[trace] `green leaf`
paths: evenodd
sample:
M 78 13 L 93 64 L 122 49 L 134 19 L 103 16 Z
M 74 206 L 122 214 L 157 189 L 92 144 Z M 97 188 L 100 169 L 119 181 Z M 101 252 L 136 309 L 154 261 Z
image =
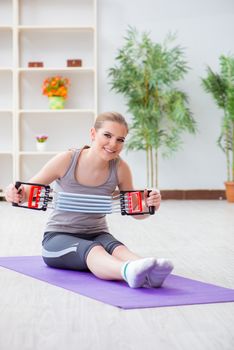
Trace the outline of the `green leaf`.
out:
M 185 57 L 183 48 L 177 45 L 173 46 L 176 35 L 169 33 L 163 44 L 159 43 L 154 43 L 151 39 L 149 33 L 139 33 L 135 28 L 129 27 L 126 34 L 122 48 L 119 49 L 115 58 L 115 65 L 109 69 L 109 76 L 111 89 L 117 93 L 122 94 L 125 98 L 128 109 L 132 116 L 132 122 L 130 128 L 130 138 L 127 144 L 127 149 L 138 150 L 143 150 L 147 151 L 152 148 L 156 152 L 161 148 L 163 155 L 167 156 L 178 150 L 182 143 L 181 136 L 183 132 L 195 133 L 196 129 L 196 123 L 188 107 L 188 98 L 184 92 L 178 90 L 176 83 L 184 78 L 189 69 Z

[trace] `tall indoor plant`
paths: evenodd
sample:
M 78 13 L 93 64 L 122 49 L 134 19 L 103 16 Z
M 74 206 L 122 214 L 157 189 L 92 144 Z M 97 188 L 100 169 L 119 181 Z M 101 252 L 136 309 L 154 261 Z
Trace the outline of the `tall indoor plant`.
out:
M 184 54 L 182 49 L 178 46 L 170 48 L 171 42 L 176 38 L 169 34 L 163 44 L 154 43 L 150 38 L 148 33 L 139 34 L 135 28 L 129 28 L 126 35 L 124 46 L 119 50 L 115 59 L 117 64 L 109 70 L 109 75 L 111 82 L 112 89 L 119 93 L 123 94 L 127 102 L 128 109 L 132 116 L 132 122 L 130 130 L 130 140 L 128 144 L 128 148 L 134 150 L 146 150 L 147 172 L 147 180 L 148 186 L 154 186 L 158 187 L 158 161 L 159 149 L 162 149 L 162 155 L 165 156 L 178 149 L 181 143 L 181 133 L 184 131 L 195 132 L 195 122 L 190 112 L 188 107 L 186 94 L 178 89 L 175 84 L 184 77 L 188 70 L 187 64 L 184 59 Z
M 220 135 L 218 139 L 218 144 L 225 153 L 226 159 L 226 166 L 227 176 L 225 184 L 226 188 L 226 197 L 229 202 L 234 202 L 234 57 L 221 55 L 219 59 L 220 67 L 220 73 L 215 73 L 208 65 L 207 70 L 207 76 L 202 79 L 202 84 L 206 92 L 210 93 L 219 108 L 223 110 L 223 114 L 221 126 L 221 130 Z

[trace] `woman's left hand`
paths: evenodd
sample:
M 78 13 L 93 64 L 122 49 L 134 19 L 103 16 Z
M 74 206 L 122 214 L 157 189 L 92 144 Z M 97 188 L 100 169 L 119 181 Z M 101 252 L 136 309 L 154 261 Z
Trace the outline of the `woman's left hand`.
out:
M 156 211 L 157 210 L 158 210 L 160 206 L 161 201 L 161 197 L 160 192 L 158 189 L 146 190 L 148 189 L 144 190 L 144 197 L 145 203 L 147 207 L 154 206 Z M 149 194 L 148 196 L 148 191 L 150 191 Z

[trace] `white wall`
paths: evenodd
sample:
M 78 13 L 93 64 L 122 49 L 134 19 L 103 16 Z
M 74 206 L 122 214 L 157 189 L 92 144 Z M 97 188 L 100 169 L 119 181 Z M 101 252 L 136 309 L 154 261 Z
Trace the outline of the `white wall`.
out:
M 221 54 L 234 53 L 234 0 L 198 0 L 194 1 L 182 0 L 99 0 L 98 9 L 98 25 L 99 29 L 98 40 L 99 54 L 98 52 L 99 66 L 99 111 L 115 110 L 124 114 L 127 118 L 131 117 L 127 112 L 123 97 L 111 91 L 108 78 L 108 69 L 114 65 L 117 51 L 123 44 L 123 38 L 129 25 L 134 26 L 141 31 L 150 31 L 152 39 L 156 42 L 162 42 L 169 31 L 177 32 L 177 43 L 186 48 L 186 56 L 191 69 L 185 80 L 180 84 L 182 89 L 188 93 L 190 100 L 190 107 L 198 124 L 199 132 L 194 136 L 186 133 L 183 138 L 184 142 L 183 149 L 169 159 L 160 159 L 159 168 L 159 179 L 160 189 L 222 189 L 224 180 L 226 180 L 226 165 L 224 155 L 215 142 L 219 136 L 222 111 L 218 110 L 209 95 L 205 93 L 201 87 L 200 77 L 204 76 L 206 64 L 210 65 L 214 70 L 218 70 L 218 59 Z M 129 152 L 123 156 L 132 167 L 135 185 L 141 187 L 146 186 L 145 165 L 145 156 L 143 152 Z

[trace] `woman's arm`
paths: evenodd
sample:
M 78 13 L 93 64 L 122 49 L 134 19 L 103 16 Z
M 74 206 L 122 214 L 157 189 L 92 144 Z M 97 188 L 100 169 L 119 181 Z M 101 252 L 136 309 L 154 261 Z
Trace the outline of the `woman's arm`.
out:
M 39 172 L 34 176 L 30 178 L 28 182 L 37 183 L 47 185 L 51 184 L 55 180 L 59 178 L 64 176 L 70 164 L 72 155 L 72 151 L 67 151 L 57 155 L 47 162 Z M 20 189 L 16 189 L 14 184 L 10 184 L 6 189 L 5 194 L 6 200 L 9 202 L 13 202 L 18 203 L 26 201 L 28 199 L 28 195 L 30 190 L 30 186 L 25 186 L 21 185 Z

